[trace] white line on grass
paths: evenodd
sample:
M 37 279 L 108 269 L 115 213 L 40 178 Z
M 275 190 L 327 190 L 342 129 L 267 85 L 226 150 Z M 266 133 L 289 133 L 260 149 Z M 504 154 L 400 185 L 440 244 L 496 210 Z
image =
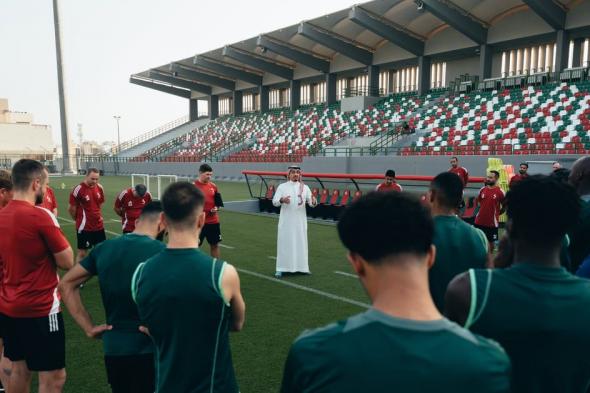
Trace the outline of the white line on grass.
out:
M 335 275 L 336 274 L 342 275 L 347 277 L 356 278 L 354 279 L 358 278 L 358 276 L 353 274 L 340 271 L 334 271 Z
M 275 256 L 268 256 L 269 259 L 275 260 L 278 258 Z
M 278 279 L 262 274 L 245 269 L 237 268 L 237 270 L 241 273 L 270 281 L 294 288 L 313 293 L 331 299 L 336 300 L 354 305 L 365 308 L 369 308 L 371 306 L 368 304 L 350 299 L 326 292 L 287 281 L 282 280 Z
M 73 224 L 74 222 L 73 220 L 61 217 L 59 217 L 57 218 L 66 222 L 66 223 Z M 121 235 L 120 233 L 116 233 L 105 229 L 105 233 L 108 233 L 116 236 L 120 236 Z
M 235 249 L 235 247 L 227 245 L 220 243 L 219 242 L 219 246 L 223 248 L 230 249 Z

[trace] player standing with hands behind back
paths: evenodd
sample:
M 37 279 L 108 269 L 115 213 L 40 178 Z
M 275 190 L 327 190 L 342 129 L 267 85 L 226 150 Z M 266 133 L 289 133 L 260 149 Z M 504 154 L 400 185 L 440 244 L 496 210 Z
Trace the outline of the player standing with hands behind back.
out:
M 202 192 L 205 198 L 204 204 L 205 224 L 199 236 L 199 247 L 203 244 L 205 237 L 210 246 L 210 255 L 215 258 L 220 258 L 219 244 L 222 240 L 220 228 L 220 223 L 218 213 L 218 208 L 223 206 L 221 196 L 216 185 L 211 180 L 213 174 L 213 170 L 211 166 L 207 164 L 202 164 L 199 169 L 199 175 L 197 179 L 194 183 L 197 188 Z

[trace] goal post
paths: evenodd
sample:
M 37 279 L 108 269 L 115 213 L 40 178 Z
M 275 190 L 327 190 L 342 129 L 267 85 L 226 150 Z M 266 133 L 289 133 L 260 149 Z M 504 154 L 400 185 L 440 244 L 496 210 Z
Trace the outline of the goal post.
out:
M 157 190 L 156 199 L 161 200 L 164 191 L 169 185 L 178 181 L 178 176 L 174 175 L 157 175 Z
M 131 174 L 131 187 L 133 188 L 138 184 L 144 184 L 146 187 L 148 192 L 150 192 L 150 175 L 146 174 Z

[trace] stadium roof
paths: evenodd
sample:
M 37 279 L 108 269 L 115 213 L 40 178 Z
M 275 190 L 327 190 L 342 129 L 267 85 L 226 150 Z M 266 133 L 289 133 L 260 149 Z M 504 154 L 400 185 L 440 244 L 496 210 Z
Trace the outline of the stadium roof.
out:
M 546 23 L 547 27 L 545 34 L 538 34 L 540 42 L 555 39 L 555 31 L 570 29 L 566 22 L 567 12 L 586 0 L 374 0 L 294 25 L 289 26 L 203 53 L 147 70 L 131 76 L 131 82 L 188 98 L 200 98 L 213 94 L 223 94 L 236 90 L 244 90 L 262 85 L 265 75 L 273 75 L 274 83 L 304 78 L 294 75 L 294 70 L 303 68 L 305 77 L 316 77 L 331 72 L 332 64 L 339 55 L 352 60 L 350 69 L 358 69 L 376 63 L 373 55 L 384 45 L 393 44 L 395 49 L 403 53 L 406 59 L 416 59 L 422 55 L 436 56 L 436 51 L 427 51 L 424 44 L 446 29 L 454 29 L 465 37 L 472 44 L 462 48 L 463 55 L 467 49 L 472 56 L 479 52 L 480 45 L 491 43 L 498 47 L 499 42 L 489 42 L 488 30 L 503 19 L 516 13 L 531 10 Z M 590 23 L 584 23 L 586 35 Z M 509 40 L 513 46 L 516 40 Z

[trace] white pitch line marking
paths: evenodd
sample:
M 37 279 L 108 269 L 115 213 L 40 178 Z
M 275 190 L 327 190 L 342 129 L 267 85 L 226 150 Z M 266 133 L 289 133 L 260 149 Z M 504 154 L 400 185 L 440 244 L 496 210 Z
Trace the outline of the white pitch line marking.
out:
M 353 274 L 340 271 L 334 271 L 335 275 L 336 274 L 342 275 L 347 277 L 356 278 L 354 279 L 358 278 L 358 276 Z
M 227 245 L 220 243 L 219 242 L 219 246 L 223 248 L 230 249 L 235 249 L 235 247 Z
M 275 260 L 278 258 L 275 256 L 268 256 L 269 259 Z
M 58 217 L 58 219 L 65 221 L 66 223 L 73 224 L 74 222 L 73 220 L 62 217 Z M 122 234 L 114 232 L 104 229 L 105 233 L 108 233 L 116 236 L 120 236 Z
M 111 221 L 119 223 L 117 222 L 121 222 L 121 220 L 119 219 L 111 219 Z
M 279 279 L 255 272 L 246 269 L 236 268 L 239 272 L 244 274 L 249 275 L 270 281 L 294 288 L 305 291 L 313 293 L 324 297 L 365 308 L 370 308 L 369 304 L 361 302 L 326 292 L 317 289 L 311 288 L 291 282 Z

